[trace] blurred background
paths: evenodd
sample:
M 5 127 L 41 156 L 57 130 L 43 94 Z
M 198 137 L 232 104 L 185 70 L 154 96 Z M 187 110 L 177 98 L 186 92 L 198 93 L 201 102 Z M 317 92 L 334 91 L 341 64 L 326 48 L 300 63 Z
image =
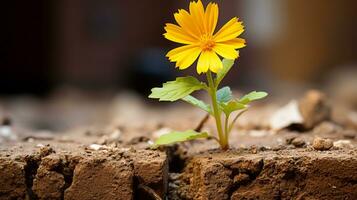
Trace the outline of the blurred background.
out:
M 160 85 L 163 81 L 172 79 L 179 74 L 195 74 L 195 67 L 182 71 L 175 70 L 174 64 L 168 62 L 165 55 L 168 50 L 177 46 L 163 37 L 165 23 L 174 22 L 173 15 L 179 8 L 187 9 L 189 0 L 161 0 L 139 1 L 101 0 L 34 0 L 32 1 L 11 1 L 3 2 L 1 15 L 3 20 L 0 35 L 1 46 L 0 75 L 0 95 L 6 98 L 22 95 L 28 95 L 40 97 L 64 98 L 65 94 L 81 91 L 95 94 L 90 98 L 96 98 L 98 93 L 108 95 L 129 89 L 146 97 L 152 87 Z M 244 22 L 246 30 L 242 36 L 247 40 L 247 47 L 241 50 L 240 57 L 226 81 L 238 90 L 266 90 L 273 94 L 294 94 L 307 88 L 330 89 L 336 87 L 342 88 L 349 87 L 356 88 L 357 70 L 357 1 L 351 0 L 336 1 L 332 0 L 216 0 L 220 7 L 219 27 L 233 16 L 237 16 Z M 16 103 L 13 107 L 21 110 L 21 106 Z
M 150 1 L 90 0 L 64 0 L 58 1 L 36 0 L 34 1 L 11 1 L 2 6 L 5 21 L 2 25 L 1 38 L 1 63 L 0 94 L 33 93 L 43 95 L 58 87 L 63 85 L 92 90 L 101 90 L 129 88 L 147 94 L 151 86 L 159 84 L 164 79 L 170 79 L 178 73 L 166 59 L 165 54 L 169 49 L 178 46 L 162 37 L 164 24 L 168 22 L 174 22 L 173 14 L 178 8 L 188 8 L 188 1 L 181 0 L 173 1 L 154 0 Z M 356 68 L 357 54 L 357 3 L 353 0 L 334 1 L 330 0 L 303 1 L 299 0 L 218 0 L 220 7 L 220 25 L 234 16 L 238 16 L 245 24 L 246 30 L 242 37 L 247 39 L 248 46 L 241 51 L 241 57 L 230 76 L 231 83 L 239 87 L 261 86 L 270 87 L 283 84 L 312 84 L 321 82 L 336 69 L 345 68 Z M 195 70 L 181 72 L 187 75 Z

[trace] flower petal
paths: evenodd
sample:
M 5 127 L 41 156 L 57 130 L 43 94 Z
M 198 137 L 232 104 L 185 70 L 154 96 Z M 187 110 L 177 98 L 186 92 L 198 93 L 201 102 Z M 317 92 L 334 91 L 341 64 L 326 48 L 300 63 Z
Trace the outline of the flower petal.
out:
M 206 9 L 205 16 L 205 24 L 206 30 L 209 35 L 213 35 L 214 32 L 217 24 L 219 11 L 218 6 L 216 3 L 211 3 L 213 2 L 209 3 Z
M 189 7 L 190 14 L 194 20 L 194 22 L 198 28 L 201 34 L 203 34 L 205 32 L 204 21 L 204 16 L 205 14 L 203 5 L 201 1 L 201 0 L 196 1 L 198 2 L 191 1 Z
M 231 40 L 237 37 L 242 33 L 244 32 L 244 27 L 241 22 L 238 21 L 238 18 L 234 17 L 236 18 L 233 18 L 224 25 L 214 36 L 214 40 L 217 42 L 221 42 Z
M 220 43 L 217 43 L 213 49 L 213 50 L 221 56 L 227 59 L 234 59 L 238 58 L 238 53 L 234 48 L 234 47 Z
M 218 56 L 214 51 L 208 51 L 208 56 L 210 61 L 209 68 L 212 72 L 217 73 L 221 68 L 222 70 L 223 66 L 221 59 Z
M 177 61 L 175 66 L 182 70 L 187 68 L 191 66 L 200 54 L 201 52 L 200 48 L 197 47 L 197 48 L 192 49 L 185 53 L 185 54 L 182 58 L 182 59 Z
M 246 46 L 246 42 L 245 39 L 239 38 L 234 38 L 234 39 L 222 42 L 221 43 L 221 44 L 225 44 L 231 46 L 235 49 L 237 49 L 242 48 Z
M 205 51 L 203 52 L 202 52 L 198 60 L 197 67 L 197 73 L 199 74 L 203 72 L 204 73 L 210 70 L 215 73 L 217 73 L 223 66 L 222 62 L 218 56 L 214 51 Z
M 189 34 L 185 32 L 182 28 L 174 24 L 167 23 L 165 27 L 166 32 L 164 35 L 164 37 L 171 41 L 183 44 L 192 44 L 196 42 L 195 38 L 194 38 Z
M 196 24 L 194 18 L 185 10 L 181 9 L 178 11 L 179 12 L 174 14 L 174 17 L 177 22 L 182 28 L 184 30 L 193 37 L 198 39 L 200 34 L 200 31 Z
M 192 65 L 199 55 L 201 51 L 201 50 L 198 46 L 194 45 L 184 45 L 186 46 L 179 47 L 172 50 L 168 52 L 166 56 L 170 58 L 168 59 L 172 62 L 176 62 L 176 67 L 179 67 L 179 69 L 185 69 Z
M 208 71 L 209 67 L 209 55 L 207 51 L 203 51 L 200 56 L 197 63 L 197 73 L 200 74 L 203 72 L 204 73 Z

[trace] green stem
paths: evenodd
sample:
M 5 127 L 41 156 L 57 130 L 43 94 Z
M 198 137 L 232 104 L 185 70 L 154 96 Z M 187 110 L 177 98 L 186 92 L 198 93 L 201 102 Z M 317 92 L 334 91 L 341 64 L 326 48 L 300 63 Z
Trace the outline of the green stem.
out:
M 228 125 L 229 121 L 229 115 L 225 115 L 225 124 L 224 129 L 226 141 L 227 139 L 228 141 L 229 133 Z
M 235 117 L 232 121 L 228 129 L 228 133 L 229 133 L 230 133 L 234 125 L 234 124 L 239 117 L 247 111 L 247 109 L 243 110 L 236 115 Z M 227 138 L 228 136 L 228 135 L 227 133 Z
M 224 134 L 222 130 L 221 114 L 218 108 L 217 98 L 216 97 L 217 87 L 215 84 L 210 71 L 207 72 L 207 77 L 210 91 L 209 95 L 210 94 L 212 102 L 213 112 L 216 123 L 217 130 L 219 138 L 221 148 L 225 150 L 229 148 L 229 145 L 227 139 Z

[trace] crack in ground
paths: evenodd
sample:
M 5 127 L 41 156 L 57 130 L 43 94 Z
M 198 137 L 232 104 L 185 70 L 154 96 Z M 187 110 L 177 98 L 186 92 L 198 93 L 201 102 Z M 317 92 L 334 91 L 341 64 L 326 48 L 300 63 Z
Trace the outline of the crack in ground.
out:
M 243 184 L 241 183 L 234 183 L 234 177 L 240 174 L 246 174 L 249 176 L 249 180 L 248 180 L 242 185 L 247 185 L 251 183 L 259 176 L 262 171 L 264 167 L 264 161 L 262 158 L 260 161 L 259 159 L 257 166 L 250 170 L 245 169 L 241 168 L 235 168 L 233 169 L 229 166 L 227 166 L 222 163 L 221 164 L 227 169 L 231 171 L 230 179 L 232 180 L 232 184 L 228 192 L 228 199 L 231 199 L 234 192 L 239 189 L 239 187 Z M 244 162 L 250 162 L 248 161 L 241 161 Z
M 70 164 L 70 162 L 67 156 L 63 159 L 65 160 L 62 159 L 60 165 L 52 170 L 62 175 L 64 179 L 65 183 L 62 189 L 61 190 L 61 200 L 64 200 L 64 195 L 66 190 L 71 186 L 73 181 L 74 171 L 75 166 L 71 167 Z
M 36 159 L 32 156 L 26 156 L 25 158 L 26 164 L 24 168 L 25 174 L 25 180 L 27 193 L 29 197 L 30 200 L 37 200 L 38 198 L 32 189 L 33 183 L 33 181 L 36 175 L 41 161 L 37 159 Z

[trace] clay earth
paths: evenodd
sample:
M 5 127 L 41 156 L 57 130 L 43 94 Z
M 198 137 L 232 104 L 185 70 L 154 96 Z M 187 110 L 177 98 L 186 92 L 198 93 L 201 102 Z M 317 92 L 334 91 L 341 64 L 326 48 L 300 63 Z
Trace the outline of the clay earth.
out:
M 97 109 L 91 113 L 83 112 L 78 116 L 97 116 L 82 123 L 68 117 L 73 115 L 73 102 L 48 102 L 45 111 L 41 110 L 43 103 L 36 104 L 37 109 L 32 109 L 33 120 L 46 121 L 54 121 L 56 131 L 47 131 L 28 128 L 15 116 L 21 116 L 17 110 L 8 111 L 14 115 L 14 120 L 3 116 L 0 129 L 0 200 L 24 199 L 37 200 L 87 200 L 174 199 L 225 200 L 232 199 L 277 199 L 357 199 L 357 112 L 346 104 L 336 104 L 324 94 L 318 91 L 308 91 L 286 109 L 289 100 L 271 101 L 256 105 L 239 119 L 230 137 L 231 150 L 222 151 L 213 139 L 202 139 L 168 146 L 153 150 L 150 145 L 154 139 L 171 130 L 183 130 L 196 128 L 206 115 L 202 112 L 180 103 L 162 108 L 152 104 L 148 105 L 135 96 L 124 94 L 108 105 L 108 102 L 96 102 Z M 279 114 L 292 110 L 301 118 L 285 118 L 284 124 L 273 120 L 279 118 Z M 91 107 L 93 103 L 75 99 L 76 113 Z M 199 130 L 215 133 L 214 121 L 210 118 Z M 61 128 L 74 124 L 82 125 L 65 131 Z M 34 103 L 23 105 L 21 108 L 34 108 Z M 5 101 L 4 107 L 10 107 Z M 35 124 L 31 120 L 28 124 Z

